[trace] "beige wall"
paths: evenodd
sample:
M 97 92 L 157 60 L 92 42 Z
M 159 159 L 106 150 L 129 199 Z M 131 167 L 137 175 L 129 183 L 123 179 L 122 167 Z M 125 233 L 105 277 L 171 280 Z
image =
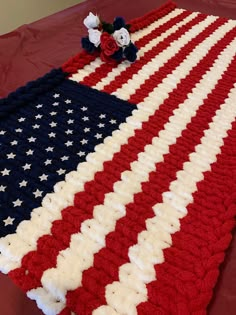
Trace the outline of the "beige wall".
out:
M 41 18 L 62 10 L 66 8 L 81 2 L 81 0 L 0 0 L 0 35 L 11 31 L 23 24 L 29 23 L 37 20 Z

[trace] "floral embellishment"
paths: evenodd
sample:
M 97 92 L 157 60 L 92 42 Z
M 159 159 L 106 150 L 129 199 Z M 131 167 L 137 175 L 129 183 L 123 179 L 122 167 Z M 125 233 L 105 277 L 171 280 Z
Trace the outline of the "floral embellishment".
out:
M 89 29 L 98 27 L 100 23 L 100 21 L 97 15 L 94 15 L 91 11 L 88 16 L 84 19 L 84 25 Z
M 134 62 L 136 60 L 137 56 L 137 52 L 138 50 L 136 46 L 132 43 L 124 49 L 124 54 L 127 59 L 132 62 Z
M 122 47 L 124 46 L 128 46 L 130 42 L 130 37 L 129 33 L 126 28 L 122 27 L 121 29 L 115 31 L 113 35 L 113 36 L 116 41 L 118 45 L 118 46 Z
M 130 25 L 126 24 L 124 19 L 121 17 L 115 17 L 113 24 L 108 23 L 100 20 L 98 16 L 90 12 L 88 16 L 84 20 L 84 24 L 88 29 L 88 36 L 81 39 L 82 46 L 88 53 L 92 54 L 99 51 L 102 61 L 111 63 L 118 62 L 126 59 L 131 62 L 134 62 L 137 58 L 138 48 L 132 43 L 129 31 Z
M 107 33 L 108 32 L 103 32 L 101 36 L 101 48 L 105 55 L 110 56 L 116 52 L 119 48 L 114 37 Z
M 101 35 L 102 34 L 99 30 L 95 29 L 90 29 L 88 30 L 89 36 L 89 41 L 94 44 L 95 47 L 98 47 L 100 45 L 100 41 Z
M 126 25 L 125 20 L 121 17 L 116 17 L 113 23 L 114 30 L 118 30 L 125 27 Z
M 87 52 L 92 53 L 95 51 L 95 45 L 91 42 L 90 41 L 88 37 L 84 37 L 83 39 L 82 37 L 81 43 L 82 41 L 82 46 Z

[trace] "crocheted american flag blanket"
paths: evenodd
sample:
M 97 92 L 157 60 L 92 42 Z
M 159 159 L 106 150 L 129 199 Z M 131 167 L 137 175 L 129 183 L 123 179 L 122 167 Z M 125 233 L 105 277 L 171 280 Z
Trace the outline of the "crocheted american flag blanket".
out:
M 98 56 L 81 53 L 70 59 L 61 69 L 57 69 L 11 94 L 0 102 L 0 207 L 0 270 L 5 273 L 34 300 L 46 315 L 189 315 L 204 315 L 219 273 L 219 268 L 231 239 L 231 232 L 235 224 L 236 198 L 236 21 L 176 8 L 175 3 L 169 2 L 160 8 L 131 22 L 132 40 L 140 50 L 135 63 L 124 61 L 114 65 L 102 62 Z

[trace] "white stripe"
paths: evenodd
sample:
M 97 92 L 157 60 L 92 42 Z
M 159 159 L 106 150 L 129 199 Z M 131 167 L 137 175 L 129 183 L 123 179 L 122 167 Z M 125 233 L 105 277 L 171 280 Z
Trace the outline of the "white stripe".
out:
M 131 95 L 135 94 L 135 91 L 155 72 L 164 65 L 167 61 L 178 53 L 190 40 L 194 38 L 209 25 L 215 21 L 217 17 L 211 16 L 207 16 L 207 18 L 201 22 L 195 25 L 189 30 L 179 38 L 172 42 L 167 48 L 157 55 L 150 61 L 146 64 L 130 79 L 120 88 L 116 90 L 113 94 L 122 99 L 127 100 L 129 99 Z
M 92 312 L 93 315 L 137 315 L 136 305 L 148 300 L 146 285 L 152 281 L 156 280 L 154 265 L 164 263 L 163 249 L 171 247 L 172 243 L 171 234 L 180 230 L 180 219 L 187 215 L 187 207 L 193 200 L 193 194 L 197 189 L 197 183 L 204 178 L 203 173 L 211 169 L 211 164 L 217 161 L 217 156 L 221 151 L 221 147 L 224 143 L 223 139 L 227 136 L 227 132 L 231 127 L 236 115 L 236 83 L 235 83 L 223 105 L 217 110 L 212 123 L 209 124 L 209 129 L 205 131 L 200 143 L 195 148 L 195 152 L 191 153 L 188 161 L 184 163 L 183 170 L 177 172 L 177 179 L 171 183 L 168 192 L 163 193 L 163 202 L 152 207 L 156 216 L 146 221 L 146 230 L 142 232 L 138 235 L 138 243 L 130 247 L 128 252 L 130 263 L 123 264 L 119 269 L 119 281 L 115 281 L 111 284 L 107 285 L 105 294 L 108 305 L 100 307 Z M 234 48 L 230 51 L 235 54 Z M 233 44 L 236 44 L 236 39 Z M 227 55 L 226 61 L 229 56 Z
M 87 161 L 79 164 L 76 171 L 73 171 L 67 174 L 64 181 L 57 183 L 54 188 L 54 193 L 48 193 L 44 198 L 42 202 L 42 207 L 37 208 L 32 211 L 30 220 L 21 222 L 17 228 L 16 233 L 8 235 L 0 239 L 0 250 L 2 255 L 9 259 L 9 264 L 0 265 L 0 270 L 3 272 L 7 272 L 20 266 L 22 257 L 30 251 L 37 249 L 37 239 L 43 235 L 50 233 L 52 222 L 61 218 L 61 210 L 68 206 L 73 204 L 74 194 L 83 190 L 85 182 L 87 182 L 93 179 L 95 172 L 102 171 L 104 162 L 111 160 L 114 154 L 120 151 L 121 145 L 127 143 L 128 139 L 134 135 L 136 129 L 140 129 L 144 121 L 148 120 L 149 116 L 153 114 L 154 110 L 141 107 L 137 110 L 134 110 L 132 116 L 126 119 L 128 123 L 122 123 L 119 127 L 119 129 L 113 132 L 112 136 L 107 137 L 104 142 L 95 147 L 95 152 L 89 154 L 86 158 Z
M 149 173 L 155 170 L 155 164 L 163 160 L 163 156 L 169 152 L 169 146 L 175 142 L 195 114 L 197 109 L 202 103 L 202 99 L 198 97 L 198 89 L 195 90 L 196 103 L 189 106 L 191 102 L 187 101 L 180 108 L 176 109 L 174 114 L 161 132 L 159 137 L 154 137 L 152 141 L 152 145 L 146 145 L 143 152 L 139 152 L 137 161 L 131 162 L 131 171 L 124 171 L 121 175 L 121 180 L 115 183 L 113 187 L 114 191 L 105 195 L 104 201 L 104 205 L 94 206 L 94 219 L 85 220 L 82 224 L 80 233 L 72 234 L 70 247 L 60 252 L 57 261 L 57 267 L 46 270 L 43 275 L 41 280 L 44 287 L 53 295 L 60 300 L 65 302 L 65 295 L 68 290 L 73 290 L 81 285 L 82 272 L 92 266 L 94 254 L 105 246 L 105 236 L 109 233 L 114 230 L 115 226 L 117 220 L 126 215 L 125 206 L 133 200 L 133 195 L 142 191 L 141 183 L 147 181 L 149 177 Z M 73 273 L 73 278 L 70 277 Z
M 94 174 L 103 169 L 103 163 L 112 159 L 113 155 L 120 150 L 120 145 L 127 143 L 129 137 L 133 136 L 136 129 L 140 129 L 143 122 L 148 120 L 149 116 L 153 114 L 158 107 L 157 102 L 154 107 L 146 108 L 142 106 L 138 106 L 139 110 L 135 110 L 130 118 L 127 118 L 127 123 L 124 123 L 119 126 L 120 130 L 114 131 L 112 137 L 107 137 L 104 141 L 104 143 L 95 147 L 95 152 L 89 154 L 86 158 L 87 162 L 81 163 L 79 165 L 77 171 L 73 171 L 66 175 L 65 181 L 57 183 L 54 187 L 54 193 L 48 193 L 44 198 L 42 202 L 42 207 L 37 208 L 32 211 L 30 220 L 21 222 L 17 228 L 16 233 L 7 236 L 0 239 L 0 258 L 3 254 L 5 263 L 2 266 L 0 263 L 0 270 L 5 273 L 6 273 L 16 268 L 20 267 L 23 256 L 29 252 L 36 249 L 38 238 L 49 233 L 53 222 L 55 220 L 61 219 L 61 210 L 73 203 L 74 194 L 83 190 L 84 184 L 86 182 L 93 179 Z M 9 259 L 9 263 L 7 263 L 7 258 Z
M 137 41 L 157 28 L 183 12 L 184 10 L 180 9 L 176 9 L 172 11 L 167 15 L 159 19 L 153 23 L 151 24 L 146 28 L 140 30 L 132 34 L 131 35 L 132 41 Z M 85 66 L 83 69 L 79 69 L 78 72 L 72 75 L 71 80 L 78 82 L 82 81 L 85 77 L 94 72 L 96 68 L 100 67 L 103 63 L 100 58 L 96 58 L 95 60 L 90 63 L 90 64 Z
M 165 125 L 165 129 L 160 132 L 158 137 L 153 138 L 153 145 L 147 145 L 145 148 L 145 153 L 140 153 L 137 161 L 131 164 L 132 171 L 123 173 L 122 180 L 114 185 L 114 193 L 107 194 L 104 202 L 105 206 L 100 205 L 95 207 L 94 212 L 95 219 L 84 221 L 82 225 L 82 233 L 74 234 L 69 248 L 60 252 L 57 263 L 57 268 L 50 269 L 45 272 L 42 278 L 42 282 L 45 288 L 45 295 L 52 293 L 57 300 L 65 301 L 66 290 L 73 290 L 81 285 L 82 271 L 93 265 L 93 255 L 105 245 L 105 235 L 114 229 L 116 220 L 125 215 L 125 205 L 131 201 L 133 194 L 141 191 L 140 183 L 148 179 L 148 173 L 155 169 L 154 164 L 163 160 L 163 155 L 167 153 L 170 145 L 176 142 L 176 138 L 180 136 L 182 131 L 191 120 L 206 96 L 214 87 L 220 77 L 225 70 L 222 66 L 218 69 L 226 57 L 230 59 L 230 51 L 234 44 L 232 43 L 219 58 L 208 72 L 208 76 L 205 75 L 201 81 L 180 107 L 174 111 L 174 115 L 170 117 L 170 121 Z M 212 41 L 207 40 L 202 43 L 202 54 L 198 55 L 200 59 L 205 55 L 209 47 L 219 40 L 219 32 L 216 32 L 212 38 Z M 207 93 L 202 93 L 207 83 Z M 213 79 L 208 84 L 209 76 Z M 198 62 L 196 59 L 192 65 Z M 230 29 L 230 25 L 226 26 Z M 225 68 L 228 65 L 224 64 Z M 73 278 L 70 277 L 73 273 Z
M 139 49 L 138 54 L 137 61 L 142 57 L 149 51 L 159 43 L 161 42 L 170 35 L 177 31 L 180 27 L 186 24 L 193 19 L 199 14 L 197 13 L 193 13 L 181 21 L 177 23 L 166 31 L 160 34 L 160 35 L 153 39 L 149 42 L 143 47 Z M 121 63 L 117 66 L 118 67 L 112 69 L 108 74 L 107 76 L 103 78 L 94 86 L 92 86 L 96 89 L 101 90 L 107 85 L 111 82 L 119 75 L 123 72 L 125 72 L 128 68 L 132 66 L 132 63 L 128 62 L 129 61 L 125 61 Z M 148 33 L 145 29 L 145 35 L 149 34 Z
M 27 295 L 30 299 L 35 300 L 36 300 L 36 296 L 41 296 L 41 298 L 37 300 L 37 305 L 39 309 L 43 310 L 44 314 L 48 315 L 52 315 L 59 314 L 65 307 L 65 305 L 61 302 L 57 301 L 56 302 L 54 298 L 49 295 L 45 295 L 44 293 L 44 289 L 42 288 L 43 289 L 38 288 L 37 290 L 32 290 L 27 293 Z M 71 311 L 70 314 L 71 315 L 78 315 Z
M 209 49 L 217 43 L 220 39 L 224 37 L 226 33 L 236 26 L 236 22 L 231 20 L 230 19 L 227 23 L 221 26 L 217 29 L 207 38 L 200 45 L 195 47 L 191 53 L 187 56 L 183 63 L 180 64 L 172 73 L 167 75 L 167 76 L 158 87 L 154 88 L 150 94 L 145 98 L 143 102 L 139 103 L 139 105 L 143 104 L 144 107 L 151 106 L 160 100 L 167 97 L 171 91 L 170 88 L 171 85 L 180 83 L 180 74 L 184 69 L 190 71 L 194 65 L 192 61 L 196 59 L 196 55 L 199 58 L 207 53 Z M 221 63 L 218 67 L 220 72 L 221 67 L 224 67 L 224 61 L 222 61 L 222 66 Z M 201 90 L 200 93 L 204 93 Z M 205 92 L 205 96 L 208 94 Z
M 93 179 L 95 173 L 103 169 L 103 163 L 111 159 L 115 153 L 119 151 L 121 145 L 127 142 L 128 138 L 133 135 L 135 129 L 140 129 L 142 125 L 142 122 L 147 121 L 149 117 L 158 107 L 162 103 L 163 99 L 168 98 L 167 92 L 164 97 L 160 99 L 160 104 L 156 99 L 154 105 L 150 105 L 148 109 L 146 106 L 138 106 L 139 110 L 134 110 L 132 116 L 127 119 L 127 123 L 120 124 L 120 130 L 114 131 L 112 137 L 108 137 L 104 140 L 104 144 L 100 144 L 95 147 L 95 152 L 88 155 L 86 159 L 88 161 L 78 165 L 77 171 L 70 172 L 66 177 L 65 181 L 57 183 L 54 188 L 55 193 L 47 194 L 42 201 L 42 207 L 32 210 L 31 219 L 20 223 L 17 229 L 16 233 L 12 234 L 0 239 L 0 248 L 1 254 L 9 258 L 9 264 L 5 264 L 4 267 L 0 266 L 0 270 L 7 272 L 20 266 L 22 257 L 29 252 L 36 249 L 37 245 L 37 239 L 41 236 L 49 233 L 52 225 L 52 222 L 61 218 L 61 210 L 70 205 L 73 204 L 73 198 L 75 193 L 83 190 L 84 184 L 86 182 Z M 170 91 L 175 87 L 171 81 Z M 185 76 L 184 70 L 181 74 Z M 45 220 L 46 216 L 49 219 Z
M 10 258 L 6 257 L 5 256 L 0 254 L 0 262 L 1 272 L 6 274 L 11 270 L 15 269 L 15 263 L 8 259 Z
M 7 272 L 19 266 L 20 266 L 20 260 L 27 252 L 36 248 L 36 242 L 39 236 L 50 233 L 51 222 L 61 217 L 60 212 L 64 207 L 72 203 L 74 193 L 83 189 L 84 182 L 88 180 L 93 179 L 94 173 L 102 169 L 103 162 L 110 159 L 116 151 L 118 152 L 122 143 L 126 143 L 128 138 L 134 134 L 134 130 L 141 127 L 141 122 L 147 120 L 149 116 L 153 113 L 166 96 L 159 101 L 156 99 L 155 107 L 153 106 L 145 109 L 140 103 L 139 110 L 134 112 L 133 117 L 129 119 L 129 123 L 121 125 L 121 131 L 114 132 L 113 136 L 105 139 L 105 144 L 102 144 L 96 147 L 97 152 L 89 155 L 88 157 L 88 161 L 79 165 L 78 171 L 70 172 L 66 178 L 66 182 L 61 182 L 56 185 L 54 194 L 48 194 L 43 201 L 43 207 L 34 210 L 31 220 L 20 224 L 17 231 L 18 235 L 11 235 L 8 237 L 1 239 L 0 244 L 4 254 L 10 257 L 9 263 L 6 263 L 4 255 L 4 263 L 1 267 Z M 45 223 L 44 215 L 50 217 L 50 222 Z M 140 115 L 144 115 L 141 119 Z M 19 235 L 22 240 L 20 242 Z M 41 229 L 39 232 L 39 226 Z M 68 197 L 67 201 L 65 198 Z
M 34 289 L 28 292 L 27 291 L 27 295 L 30 299 L 35 300 L 37 299 L 37 305 L 39 309 L 43 310 L 43 312 L 47 315 L 53 315 L 58 314 L 65 308 L 65 304 L 59 301 L 56 301 L 50 294 L 46 295 L 44 293 L 44 289 L 42 288 L 37 288 L 35 291 Z
M 96 69 L 100 67 L 100 66 L 105 63 L 99 58 L 101 57 L 97 57 L 94 61 L 90 62 L 89 64 L 84 66 L 83 68 L 78 70 L 78 72 L 74 73 L 69 79 L 77 82 L 81 82 L 86 77 L 92 73 L 94 73 Z

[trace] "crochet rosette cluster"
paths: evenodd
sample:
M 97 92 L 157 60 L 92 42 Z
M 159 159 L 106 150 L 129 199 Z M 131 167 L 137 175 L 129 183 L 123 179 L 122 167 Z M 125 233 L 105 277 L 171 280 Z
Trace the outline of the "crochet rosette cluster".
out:
M 19 159 L 18 163 L 8 166 L 1 162 L 1 173 L 0 193 L 6 206 L 1 222 L 0 257 L 0 270 L 8 274 L 47 315 L 189 315 L 204 315 L 219 273 L 219 268 L 231 239 L 231 232 L 235 224 L 236 200 L 236 22 L 222 18 L 176 8 L 175 3 L 169 2 L 160 8 L 131 22 L 132 40 L 139 49 L 137 61 L 131 64 L 127 60 L 115 65 L 102 62 L 99 57 L 83 53 L 71 58 L 63 67 L 12 94 L 2 102 L 0 129 L 4 147 L 1 153 L 5 161 Z M 33 160 L 17 168 L 26 151 L 30 152 L 38 150 L 32 170 Z M 29 175 L 28 181 L 36 183 L 33 192 L 28 189 L 22 190 L 27 170 Z M 46 175 L 45 153 L 51 154 L 52 166 Z M 32 126 L 39 125 L 37 133 L 24 122 L 32 118 Z M 33 149 L 26 148 L 20 141 L 33 142 Z M 21 144 L 17 154 L 14 150 L 17 141 Z M 10 173 L 14 173 L 14 180 L 7 182 Z M 47 134 L 49 128 L 57 130 Z M 55 153 L 49 151 L 52 146 Z

